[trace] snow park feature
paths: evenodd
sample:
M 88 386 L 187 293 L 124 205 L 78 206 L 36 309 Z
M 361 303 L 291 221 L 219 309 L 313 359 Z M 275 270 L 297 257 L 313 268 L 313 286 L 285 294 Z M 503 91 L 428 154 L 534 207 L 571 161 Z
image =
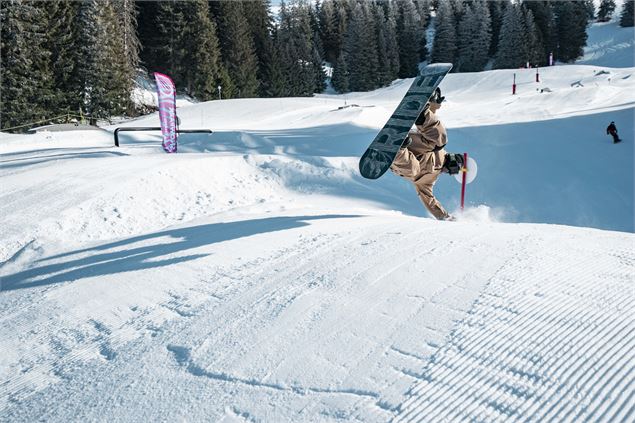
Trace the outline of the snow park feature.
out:
M 155 78 L 157 90 L 157 105 L 159 112 L 160 127 L 139 127 L 127 126 L 115 128 L 113 132 L 114 136 L 114 145 L 120 147 L 119 133 L 132 131 L 136 132 L 161 131 L 163 137 L 162 142 L 163 149 L 167 153 L 176 153 L 178 146 L 178 138 L 179 134 L 188 133 L 210 134 L 214 132 L 209 129 L 192 129 L 184 130 L 179 128 L 179 124 L 180 120 L 176 113 L 176 88 L 172 80 L 169 76 L 155 72 Z
M 113 125 L 102 131 L 39 132 L 31 135 L 0 134 L 0 210 L 3 220 L 0 248 L 0 422 L 137 421 L 338 421 L 631 422 L 634 416 L 635 294 L 634 150 L 635 62 L 623 67 L 590 63 L 542 68 L 538 84 L 532 68 L 449 74 L 440 85 L 447 100 L 438 112 L 448 130 L 449 148 L 476 157 L 479 176 L 470 184 L 464 210 L 453 223 L 429 218 L 409 184 L 391 173 L 372 181 L 359 175 L 358 159 L 400 102 L 413 80 L 408 78 L 371 92 L 301 98 L 237 99 L 185 104 L 178 108 L 183 128 L 210 127 L 215 134 L 180 136 L 177 154 L 164 154 L 161 134 L 123 132 L 121 147 L 112 146 Z M 453 212 L 460 208 L 460 187 L 451 176 L 441 175 L 434 193 Z M 158 113 L 116 126 L 160 126 Z M 613 120 L 623 141 L 615 145 L 605 131 Z M 508 88 L 515 72 L 519 89 L 514 97 Z

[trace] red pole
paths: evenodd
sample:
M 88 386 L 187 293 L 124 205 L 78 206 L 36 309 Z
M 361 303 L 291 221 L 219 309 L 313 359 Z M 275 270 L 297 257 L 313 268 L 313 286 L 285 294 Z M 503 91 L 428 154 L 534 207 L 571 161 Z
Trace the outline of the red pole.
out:
M 516 85 L 515 78 L 516 80 L 516 76 L 515 73 L 513 79 L 512 94 L 515 95 L 516 93 Z
M 464 208 L 465 192 L 466 185 L 467 173 L 468 154 L 464 152 L 464 165 L 462 170 L 463 176 L 462 174 L 462 179 L 461 200 L 461 210 L 465 209 Z

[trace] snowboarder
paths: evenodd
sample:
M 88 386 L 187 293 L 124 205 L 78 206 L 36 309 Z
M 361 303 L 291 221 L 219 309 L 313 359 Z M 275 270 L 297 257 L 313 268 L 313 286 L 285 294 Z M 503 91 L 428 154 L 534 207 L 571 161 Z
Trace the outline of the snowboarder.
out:
M 621 142 L 621 140 L 618 135 L 617 130 L 617 129 L 614 122 L 612 120 L 606 130 L 607 131 L 607 135 L 610 134 L 613 138 L 614 145 L 615 144 Z
M 441 95 L 441 91 L 438 87 L 430 100 L 415 122 L 414 128 L 410 130 L 408 138 L 400 150 L 391 166 L 391 170 L 396 174 L 409 180 L 413 183 L 420 199 L 425 206 L 434 217 L 440 220 L 456 220 L 443 207 L 433 194 L 433 186 L 441 173 L 457 174 L 463 166 L 463 154 L 447 153 L 444 148 L 447 143 L 447 133 L 443 125 L 435 114 L 440 107 L 444 99 Z

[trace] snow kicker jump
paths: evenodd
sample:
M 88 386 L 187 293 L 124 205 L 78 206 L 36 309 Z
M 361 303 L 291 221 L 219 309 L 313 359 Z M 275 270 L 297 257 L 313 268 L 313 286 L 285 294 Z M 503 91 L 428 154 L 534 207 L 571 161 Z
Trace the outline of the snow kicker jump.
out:
M 426 66 L 421 73 L 413 82 L 402 100 L 387 122 L 377 135 L 361 158 L 359 164 L 360 174 L 367 179 L 376 179 L 383 175 L 390 167 L 396 155 L 406 138 L 410 129 L 430 98 L 445 76 L 452 69 L 452 64 L 446 63 L 439 63 Z

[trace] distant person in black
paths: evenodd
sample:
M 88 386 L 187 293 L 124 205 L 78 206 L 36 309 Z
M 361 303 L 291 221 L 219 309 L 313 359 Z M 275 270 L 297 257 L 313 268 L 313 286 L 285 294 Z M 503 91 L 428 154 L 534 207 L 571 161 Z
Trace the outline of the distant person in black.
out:
M 619 143 L 621 140 L 618 135 L 617 130 L 617 129 L 614 122 L 612 121 L 607 128 L 607 134 L 610 134 L 613 138 L 613 142 L 615 143 Z

